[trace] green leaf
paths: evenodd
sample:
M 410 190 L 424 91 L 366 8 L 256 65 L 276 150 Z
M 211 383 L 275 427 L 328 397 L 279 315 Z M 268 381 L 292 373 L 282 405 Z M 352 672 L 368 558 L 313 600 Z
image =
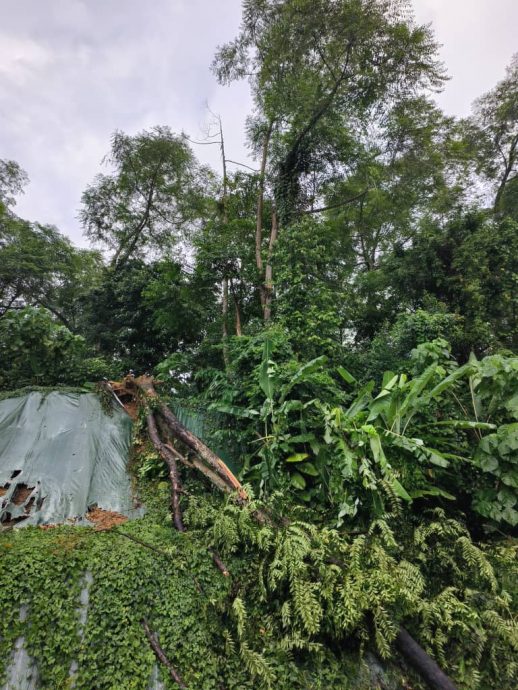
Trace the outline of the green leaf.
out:
M 472 421 L 468 420 L 454 420 L 434 421 L 430 420 L 429 424 L 435 426 L 446 426 L 459 429 L 470 429 L 493 430 L 497 429 L 496 425 L 488 423 Z
M 227 414 L 240 418 L 253 418 L 259 415 L 259 411 L 252 409 L 239 408 L 239 407 L 216 402 L 211 404 L 208 409 Z
M 259 375 L 259 383 L 268 400 L 272 400 L 275 390 L 273 378 L 271 371 L 272 365 L 271 357 L 272 351 L 272 341 L 266 338 L 264 345 L 261 365 Z
M 393 476 L 389 476 L 391 477 L 387 477 L 387 481 L 398 497 L 402 498 L 403 500 L 410 501 L 412 500 L 412 498 L 397 479 Z
M 298 466 L 299 471 L 307 475 L 314 476 L 314 477 L 319 476 L 319 472 L 316 467 L 312 463 L 308 462 L 305 462 Z
M 304 453 L 300 452 L 302 453 L 297 453 L 293 454 L 287 458 L 286 457 L 286 462 L 290 463 L 294 463 L 301 462 L 310 456 L 309 455 L 308 453 Z
M 306 481 L 302 474 L 298 472 L 294 472 L 291 476 L 291 485 L 298 489 L 302 490 L 305 489 L 306 485 Z
M 337 366 L 337 371 L 342 378 L 346 383 L 351 384 L 357 383 L 357 381 L 355 377 L 343 367 L 339 366 L 338 368 Z
M 444 498 L 448 500 L 456 500 L 455 496 L 439 488 L 435 487 L 431 487 L 426 489 L 411 491 L 410 495 L 412 499 L 418 498 L 426 496 L 439 496 Z
M 371 394 L 374 387 L 375 383 L 374 381 L 370 381 L 360 390 L 356 399 L 351 405 L 345 413 L 346 417 L 352 418 L 356 417 L 358 413 L 364 410 L 372 400 L 372 396 Z
M 445 378 L 430 391 L 430 397 L 432 398 L 437 396 L 445 390 L 450 387 L 459 379 L 466 375 L 468 375 L 473 372 L 473 366 L 469 363 L 462 366 L 455 370 L 455 371 Z
M 433 464 L 445 468 L 447 468 L 450 464 L 446 458 L 441 452 L 437 450 L 432 448 L 427 447 L 424 449 L 428 456 L 429 461 Z
M 305 364 L 297 371 L 289 382 L 284 388 L 280 400 L 281 404 L 284 401 L 287 395 L 295 385 L 304 381 L 311 375 L 322 368 L 326 364 L 328 360 L 327 356 L 322 355 Z

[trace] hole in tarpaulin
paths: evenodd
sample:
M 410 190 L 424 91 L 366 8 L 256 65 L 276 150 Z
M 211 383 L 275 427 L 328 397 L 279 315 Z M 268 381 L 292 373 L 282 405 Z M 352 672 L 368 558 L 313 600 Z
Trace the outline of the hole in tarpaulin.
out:
M 14 470 L 11 475 L 11 479 L 13 479 L 20 475 L 21 474 L 21 470 Z
M 29 497 L 33 491 L 35 487 L 30 487 L 25 484 L 21 483 L 16 486 L 16 487 L 11 499 L 14 504 L 18 506 L 23 505 Z M 31 499 L 31 507 L 35 499 Z
M 13 518 L 10 512 L 6 512 L 2 517 L 0 523 L 5 527 L 11 527 L 27 519 L 27 515 L 20 516 Z

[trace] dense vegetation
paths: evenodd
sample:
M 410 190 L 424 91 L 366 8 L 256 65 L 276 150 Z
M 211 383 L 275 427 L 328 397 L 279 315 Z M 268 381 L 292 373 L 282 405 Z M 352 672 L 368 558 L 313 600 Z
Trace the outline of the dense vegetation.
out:
M 181 498 L 191 536 L 173 534 L 161 507 L 127 528 L 177 558 L 173 571 L 122 537 L 74 535 L 70 530 L 9 536 L 5 571 L 17 588 L 1 589 L 10 616 L 0 617 L 2 642 L 8 650 L 17 634 L 6 623 L 17 615 L 21 581 L 41 620 L 31 641 L 48 688 L 64 687 L 71 659 L 86 658 L 95 676 L 79 678 L 77 688 L 143 688 L 152 658 L 138 623 L 143 611 L 154 610 L 153 622 L 164 645 L 193 688 L 239 687 L 314 688 L 375 687 L 376 679 L 361 676 L 359 656 L 371 649 L 387 660 L 402 622 L 462 688 L 515 688 L 518 681 L 517 582 L 515 529 L 518 519 L 518 56 L 500 83 L 476 101 L 469 119 L 448 118 L 432 100 L 446 78 L 430 28 L 416 25 L 405 0 L 245 0 L 239 36 L 218 50 L 212 69 L 222 85 L 247 77 L 255 105 L 247 123 L 247 139 L 258 169 L 235 165 L 225 157 L 224 122 L 214 119 L 207 142 L 221 146 L 221 171 L 212 171 L 198 163 L 188 138 L 161 125 L 132 137 L 115 131 L 104 168 L 82 195 L 81 222 L 95 249 L 78 249 L 55 228 L 26 221 L 15 214 L 15 198 L 28 180 L 14 161 L 0 161 L 0 387 L 76 385 L 133 371 L 154 373 L 170 400 L 203 422 L 207 441 L 225 450 L 258 501 L 291 521 L 283 532 L 254 522 L 252 510 L 193 487 Z M 86 557 L 96 577 L 92 603 L 106 619 L 104 628 L 86 627 L 86 638 L 45 651 L 44 627 L 58 615 L 66 635 Z M 145 492 L 163 494 L 161 461 L 147 448 L 134 467 Z M 216 546 L 228 562 L 238 585 L 222 584 L 205 559 L 207 546 Z M 106 644 L 99 660 L 93 639 L 103 640 L 111 624 L 128 645 Z M 52 583 L 47 596 L 67 602 L 61 614 L 42 606 L 41 581 Z M 206 606 L 199 617 L 192 580 L 181 569 L 195 569 Z M 125 563 L 110 592 L 102 582 Z M 342 656 L 344 647 L 354 656 L 355 673 Z M 38 558 L 27 563 L 19 555 L 38 549 Z M 61 589 L 56 572 L 75 584 Z M 225 643 L 226 661 L 217 656 Z

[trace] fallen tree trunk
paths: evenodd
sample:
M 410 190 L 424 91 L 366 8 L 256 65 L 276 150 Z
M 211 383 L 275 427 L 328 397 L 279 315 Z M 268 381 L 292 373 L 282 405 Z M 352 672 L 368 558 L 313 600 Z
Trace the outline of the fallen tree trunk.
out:
M 185 458 L 169 444 L 165 444 L 160 440 L 153 415 L 148 414 L 148 428 L 151 436 L 155 431 L 159 446 L 152 439 L 157 448 L 161 447 L 168 457 L 176 458 L 189 466 L 193 466 L 201 471 L 222 491 L 236 491 L 240 502 L 246 505 L 250 500 L 244 488 L 223 461 L 209 448 L 183 425 L 165 404 L 160 401 L 153 384 L 153 379 L 149 376 L 142 376 L 132 381 L 147 398 L 158 403 L 157 409 L 163 421 L 174 437 L 200 456 L 211 468 L 207 468 L 200 460 L 189 461 Z M 457 690 L 456 686 L 438 665 L 404 628 L 400 627 L 395 642 L 400 652 L 433 690 Z M 252 513 L 259 524 L 275 524 L 270 515 L 262 510 L 257 510 Z M 229 576 L 229 572 L 217 553 L 212 551 L 214 563 L 225 576 Z M 288 522 L 281 519 L 280 529 Z M 150 430 L 149 419 L 152 419 Z
M 153 414 L 149 413 L 147 417 L 147 426 L 150 439 L 168 466 L 171 485 L 172 489 L 171 496 L 171 504 L 174 524 L 177 530 L 181 532 L 185 532 L 180 505 L 180 495 L 181 489 L 175 456 L 167 446 L 161 441 Z
M 231 487 L 218 475 L 205 465 L 202 461 L 197 458 L 188 459 L 180 453 L 170 444 L 166 443 L 166 447 L 171 451 L 180 462 L 191 469 L 195 469 L 201 472 L 213 484 L 222 491 L 230 494 L 232 491 Z
M 244 501 L 248 501 L 248 497 L 244 488 L 225 463 L 209 448 L 197 437 L 186 428 L 171 411 L 167 406 L 160 402 L 158 403 L 158 411 L 170 429 L 174 437 L 196 453 L 200 458 L 206 462 L 215 473 L 219 475 L 232 490 L 236 491 L 240 499 Z M 159 400 L 158 396 L 154 387 L 152 377 L 148 376 L 140 376 L 134 380 L 135 385 L 148 398 L 152 400 Z
M 438 665 L 412 637 L 405 628 L 401 626 L 396 637 L 396 646 L 406 659 L 433 690 L 458 690 L 451 680 L 441 669 Z

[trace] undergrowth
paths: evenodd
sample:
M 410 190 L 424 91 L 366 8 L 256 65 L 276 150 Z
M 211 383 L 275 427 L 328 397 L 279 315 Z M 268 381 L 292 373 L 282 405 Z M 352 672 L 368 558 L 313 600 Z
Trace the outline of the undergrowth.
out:
M 517 635 L 511 613 L 516 592 L 516 546 L 510 541 L 488 548 L 474 544 L 464 526 L 438 510 L 413 522 L 402 515 L 397 500 L 393 500 L 393 511 L 360 535 L 319 525 L 293 507 L 282 527 L 258 523 L 253 514 L 256 503 L 244 509 L 204 488 L 197 478 L 186 479 L 184 502 L 187 533 L 174 531 L 168 511 L 169 485 L 159 477 L 149 481 L 140 474 L 139 489 L 148 509 L 147 516 L 102 533 L 86 527 L 24 528 L 0 533 L 0 684 L 3 680 L 17 638 L 24 634 L 27 651 L 36 662 L 42 690 L 73 688 L 80 690 L 145 690 L 156 662 L 140 624 L 144 617 L 158 634 L 163 649 L 191 690 L 266 688 L 318 690 L 355 688 L 365 690 L 380 686 L 421 688 L 419 681 L 394 654 L 393 641 L 402 622 L 464 689 L 515 688 Z M 209 551 L 216 547 L 232 574 L 226 579 L 213 565 Z M 142 463 L 152 464 L 152 452 L 144 444 L 131 466 L 137 477 Z M 280 496 L 273 496 L 268 508 L 275 517 L 280 511 Z M 88 606 L 86 620 L 78 603 L 87 590 Z M 167 689 L 176 687 L 161 667 L 160 672 Z M 124 537 L 124 533 L 146 543 L 148 547 Z M 20 620 L 20 609 L 27 611 L 27 621 Z

